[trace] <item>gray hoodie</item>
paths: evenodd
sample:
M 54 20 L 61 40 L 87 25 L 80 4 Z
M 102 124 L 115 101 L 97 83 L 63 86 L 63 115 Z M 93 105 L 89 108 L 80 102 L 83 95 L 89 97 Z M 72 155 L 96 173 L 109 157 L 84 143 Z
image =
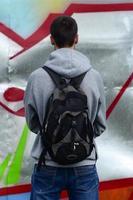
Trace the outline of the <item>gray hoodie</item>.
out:
M 89 117 L 94 127 L 95 133 L 95 137 L 101 135 L 104 131 L 106 127 L 106 114 L 105 100 L 104 87 L 103 82 L 100 75 L 97 71 L 93 69 L 88 58 L 81 53 L 71 48 L 62 48 L 56 50 L 51 53 L 48 60 L 46 61 L 45 66 L 62 75 L 68 78 L 72 78 L 81 74 L 87 72 L 81 84 L 81 88 L 86 94 L 88 98 Z M 24 101 L 25 107 L 26 119 L 29 129 L 33 132 L 37 134 L 32 150 L 31 154 L 37 161 L 43 148 L 39 132 L 39 126 L 42 125 L 45 114 L 47 102 L 49 97 L 52 93 L 55 87 L 55 86 L 51 78 L 46 71 L 40 67 L 40 68 L 32 72 L 29 78 L 28 83 L 26 88 Z M 72 167 L 95 164 L 96 160 L 96 143 L 89 158 L 85 159 L 86 160 L 80 162 L 73 165 L 69 165 L 69 167 Z M 51 159 L 47 152 L 46 159 L 46 164 L 51 166 L 64 167 L 51 160 Z

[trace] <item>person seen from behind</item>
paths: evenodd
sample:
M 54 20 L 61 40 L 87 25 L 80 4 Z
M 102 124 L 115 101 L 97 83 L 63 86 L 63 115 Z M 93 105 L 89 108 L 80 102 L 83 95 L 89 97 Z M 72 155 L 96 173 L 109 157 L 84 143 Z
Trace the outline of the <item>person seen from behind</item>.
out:
M 75 49 L 78 42 L 78 27 L 74 18 L 62 15 L 56 18 L 52 23 L 50 27 L 50 39 L 54 49 L 45 63 L 43 68 L 41 67 L 32 72 L 28 80 L 24 99 L 26 119 L 29 129 L 37 135 L 31 152 L 32 156 L 35 160 L 35 164 L 31 179 L 32 188 L 30 200 L 59 200 L 61 191 L 66 190 L 68 191 L 68 196 L 70 200 L 98 200 L 99 180 L 96 167 L 97 153 L 95 138 L 101 135 L 106 130 L 106 112 L 104 88 L 103 81 L 100 74 L 91 65 L 88 57 L 87 57 Z M 48 99 L 58 86 L 57 82 L 60 76 L 66 85 L 61 85 L 55 93 L 57 98 L 54 102 L 56 106 L 49 107 L 55 111 L 58 108 L 63 109 L 57 114 L 58 127 L 56 124 L 55 112 L 50 111 L 48 110 Z M 51 151 L 48 142 L 55 140 Z M 45 134 L 51 134 L 48 141 Z M 76 80 L 81 80 L 77 85 Z M 54 81 L 52 75 L 56 77 Z M 55 127 L 51 133 L 52 127 Z M 66 97 L 65 90 L 68 95 Z M 55 142 L 57 138 L 59 142 Z M 73 84 L 75 80 L 76 85 Z M 47 114 L 48 112 L 53 114 Z M 42 131 L 44 135 L 42 136 Z

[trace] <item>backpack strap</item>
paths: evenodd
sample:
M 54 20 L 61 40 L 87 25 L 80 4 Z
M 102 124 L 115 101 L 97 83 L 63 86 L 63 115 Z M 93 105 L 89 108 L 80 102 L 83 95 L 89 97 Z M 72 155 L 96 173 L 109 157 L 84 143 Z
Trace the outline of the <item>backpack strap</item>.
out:
M 70 84 L 76 88 L 79 88 L 81 83 L 83 80 L 87 72 L 83 73 L 78 76 L 71 79 Z
M 48 73 L 54 82 L 56 86 L 60 89 L 62 89 L 66 86 L 67 82 L 66 82 L 65 78 L 61 77 L 62 76 L 52 70 L 45 66 L 41 67 Z M 83 73 L 73 78 L 72 77 L 69 83 L 75 87 L 75 88 L 79 88 L 81 83 L 85 76 L 87 72 Z
M 52 70 L 45 66 L 41 67 L 48 73 L 57 87 L 57 88 L 62 89 L 65 87 L 67 83 L 66 82 L 65 78 L 61 77 L 62 76 Z

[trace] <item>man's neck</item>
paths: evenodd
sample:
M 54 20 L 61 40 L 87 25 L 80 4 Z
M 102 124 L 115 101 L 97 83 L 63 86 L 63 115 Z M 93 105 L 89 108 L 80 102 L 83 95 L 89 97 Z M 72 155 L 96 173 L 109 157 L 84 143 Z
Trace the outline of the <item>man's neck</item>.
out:
M 69 47 L 71 46 L 67 46 L 61 47 L 61 48 L 55 45 L 54 44 L 54 49 L 57 50 L 57 49 L 66 48 L 75 49 L 75 44 L 72 45 L 74 46 Z

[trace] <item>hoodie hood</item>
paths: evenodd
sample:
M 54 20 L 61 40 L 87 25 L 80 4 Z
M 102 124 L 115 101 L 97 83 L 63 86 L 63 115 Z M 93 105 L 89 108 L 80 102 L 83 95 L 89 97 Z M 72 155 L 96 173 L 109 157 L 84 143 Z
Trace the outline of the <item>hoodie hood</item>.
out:
M 79 75 L 90 70 L 92 67 L 89 60 L 86 56 L 74 49 L 70 48 L 61 48 L 56 50 L 51 53 L 48 60 L 46 61 L 45 66 L 46 66 L 59 74 L 60 74 L 68 78 L 71 78 Z

